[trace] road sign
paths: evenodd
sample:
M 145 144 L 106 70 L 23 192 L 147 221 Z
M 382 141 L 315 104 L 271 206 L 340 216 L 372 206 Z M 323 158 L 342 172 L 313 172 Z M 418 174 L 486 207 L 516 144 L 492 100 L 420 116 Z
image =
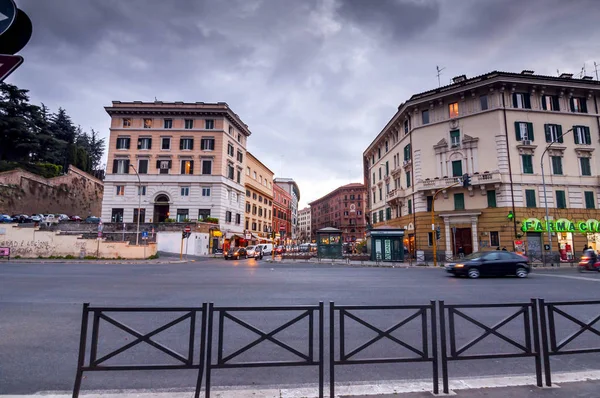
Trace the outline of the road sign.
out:
M 31 37 L 33 28 L 31 20 L 23 10 L 17 10 L 15 20 L 4 33 L 0 37 L 0 54 L 15 54 L 21 50 L 29 41 Z M 0 4 L 5 1 L 7 0 L 0 0 Z
M 102 234 L 103 234 L 101 230 L 99 230 L 98 233 L 98 237 L 99 239 L 102 238 Z
M 185 228 L 185 232 L 187 233 L 191 232 L 191 227 L 187 226 Z
M 13 23 L 16 17 L 17 13 L 17 9 L 15 4 L 13 0 L 0 0 L 0 35 L 6 31 Z
M 142 239 L 148 239 L 148 233 L 147 231 L 143 231 L 142 234 Z
M 280 228 L 280 231 L 285 231 L 286 229 L 286 227 L 284 226 L 280 226 L 279 230 Z
M 1 82 L 23 63 L 23 57 L 19 56 L 11 55 L 0 55 L 0 82 Z

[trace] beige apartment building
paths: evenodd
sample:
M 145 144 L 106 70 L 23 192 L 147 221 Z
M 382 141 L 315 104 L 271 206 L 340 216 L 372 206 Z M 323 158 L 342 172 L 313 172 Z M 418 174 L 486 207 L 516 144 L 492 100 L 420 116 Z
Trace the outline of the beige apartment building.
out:
M 461 249 L 466 253 L 505 247 L 509 250 L 525 250 L 533 259 L 548 254 L 549 242 L 546 230 L 550 225 L 552 249 L 564 262 L 580 254 L 586 244 L 600 251 L 600 186 L 600 121 L 598 109 L 600 83 L 588 77 L 579 79 L 567 74 L 556 77 L 535 75 L 531 70 L 520 73 L 493 72 L 472 78 L 456 77 L 451 85 L 416 94 L 399 106 L 397 112 L 363 153 L 370 219 L 373 225 L 405 228 L 405 246 L 416 256 L 431 256 L 435 234 L 432 230 L 431 212 L 434 194 L 439 191 L 435 201 L 435 227 L 440 229 L 439 251 L 453 256 Z M 542 186 L 541 156 L 549 146 L 543 161 L 549 211 L 548 225 L 545 216 L 545 198 Z M 465 189 L 459 182 L 464 173 L 470 176 L 472 185 Z
M 140 221 L 145 222 L 163 222 L 170 219 L 182 222 L 189 220 L 210 220 L 217 223 L 221 232 L 220 245 L 243 237 L 244 227 L 243 223 L 245 182 L 244 173 L 247 140 L 251 133 L 248 128 L 226 103 L 143 102 L 139 101 L 129 102 L 114 101 L 105 111 L 111 116 L 110 138 L 108 144 L 108 164 L 102 208 L 102 221 L 107 222 L 136 222 L 138 214 L 138 201 L 141 197 Z
M 274 173 L 258 159 L 249 152 L 246 153 L 245 176 L 246 199 L 245 206 L 245 224 L 246 238 L 251 244 L 255 244 L 265 242 L 269 239 L 269 233 L 272 229 L 273 183 Z
M 301 243 L 311 243 L 311 207 L 306 207 L 298 211 L 298 241 Z

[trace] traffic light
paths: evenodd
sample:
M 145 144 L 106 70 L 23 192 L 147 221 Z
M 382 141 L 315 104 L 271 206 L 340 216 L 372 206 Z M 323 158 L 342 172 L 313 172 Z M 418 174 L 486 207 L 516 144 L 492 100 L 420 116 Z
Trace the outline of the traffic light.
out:
M 186 231 L 182 232 L 182 239 L 185 239 L 190 237 L 191 236 L 191 232 L 184 232 Z
M 514 213 L 511 211 L 510 210 L 507 216 L 508 220 L 511 221 L 514 219 Z
M 470 186 L 471 184 L 470 180 L 471 178 L 468 174 L 464 174 L 462 178 L 463 186 L 464 187 L 466 188 Z
M 436 240 L 440 240 L 441 234 L 441 228 L 438 226 L 436 229 L 435 233 L 436 237 Z

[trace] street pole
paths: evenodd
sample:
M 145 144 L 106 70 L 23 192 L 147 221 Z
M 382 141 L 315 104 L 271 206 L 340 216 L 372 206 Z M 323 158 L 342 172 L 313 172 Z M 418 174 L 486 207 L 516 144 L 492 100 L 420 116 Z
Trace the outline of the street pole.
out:
M 547 198 L 547 193 L 545 181 L 544 164 L 544 156 L 554 143 L 558 142 L 560 139 L 573 130 L 573 128 L 571 128 L 556 138 L 556 140 L 552 142 L 546 147 L 541 156 L 540 164 L 541 168 L 542 178 L 544 197 L 545 210 L 546 222 L 546 227 L 549 244 L 550 254 L 550 265 L 554 267 L 553 260 L 553 247 L 550 227 L 549 218 L 549 212 Z M 544 251 L 541 252 L 544 253 Z
M 138 246 L 139 242 L 139 230 L 140 226 L 141 208 L 141 180 L 138 172 L 135 167 L 131 164 L 130 163 L 130 167 L 134 170 L 138 179 L 138 199 L 139 197 L 138 206 L 137 224 L 136 235 L 136 246 Z
M 434 266 L 437 266 L 437 241 L 435 231 L 436 233 L 435 222 L 435 200 L 438 194 L 443 191 L 463 183 L 460 181 L 444 188 L 439 189 L 434 193 L 432 201 L 431 216 L 432 235 L 433 245 L 433 258 Z

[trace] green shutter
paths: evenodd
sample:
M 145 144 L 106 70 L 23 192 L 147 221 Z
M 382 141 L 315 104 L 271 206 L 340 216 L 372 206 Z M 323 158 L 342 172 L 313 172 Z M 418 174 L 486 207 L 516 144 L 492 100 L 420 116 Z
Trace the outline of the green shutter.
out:
M 580 158 L 581 172 L 582 176 L 591 176 L 591 172 L 590 159 L 588 158 Z
M 517 95 L 518 94 L 514 93 L 512 95 L 513 108 L 517 108 Z
M 524 100 L 524 108 L 529 109 L 531 109 L 530 94 L 526 93 L 523 94 Z
M 545 124 L 544 126 L 546 142 L 549 143 L 553 142 L 552 141 L 552 139 L 550 131 L 550 126 L 549 124 Z
M 592 191 L 585 191 L 584 193 L 585 197 L 585 201 L 586 209 L 595 209 L 594 195 Z
M 561 190 L 562 191 L 556 191 L 556 198 L 557 202 L 556 204 L 557 208 L 562 209 L 566 208 L 566 205 L 565 192 Z
M 533 174 L 533 170 L 532 155 L 522 155 L 523 169 L 523 173 L 526 174 Z
M 578 137 L 577 131 L 579 127 L 580 126 L 573 126 L 572 131 L 572 133 L 575 145 L 576 144 L 580 144 Z
M 462 193 L 458 193 L 460 194 L 454 194 L 454 200 L 455 210 L 463 210 L 465 209 L 464 200 L 464 194 Z
M 529 208 L 533 208 L 537 207 L 536 202 L 536 197 L 535 190 L 527 190 L 525 191 L 526 197 L 526 207 Z
M 531 141 L 534 141 L 534 136 L 533 123 L 529 122 L 527 124 L 528 135 L 528 139 Z
M 516 140 L 519 141 L 521 141 L 520 128 L 520 122 L 516 121 L 514 122 L 515 128 Z
M 590 128 L 586 126 L 582 128 L 584 128 L 584 136 L 586 141 L 585 144 L 591 144 L 591 139 Z
M 408 214 L 412 214 L 412 201 L 410 198 L 408 201 Z
M 573 112 L 575 111 L 574 99 L 572 98 L 569 99 L 570 107 L 570 111 Z
M 564 140 L 562 136 L 562 126 L 560 125 L 556 125 L 557 130 L 557 134 L 558 142 L 563 144 Z
M 463 175 L 462 170 L 462 161 L 458 160 L 459 161 L 452 161 L 452 176 L 455 177 L 460 177 Z
M 543 96 L 541 97 L 542 103 L 542 109 L 544 110 L 548 110 L 547 107 L 546 102 L 547 96 Z
M 487 197 L 488 207 L 493 208 L 497 207 L 496 198 L 496 191 L 494 190 L 488 190 L 487 193 Z
M 556 111 L 560 111 L 560 107 L 559 100 L 557 96 L 552 96 L 552 101 L 554 105 L 554 110 Z
M 581 112 L 583 113 L 587 113 L 587 102 L 586 98 L 582 98 L 580 99 L 581 107 Z

